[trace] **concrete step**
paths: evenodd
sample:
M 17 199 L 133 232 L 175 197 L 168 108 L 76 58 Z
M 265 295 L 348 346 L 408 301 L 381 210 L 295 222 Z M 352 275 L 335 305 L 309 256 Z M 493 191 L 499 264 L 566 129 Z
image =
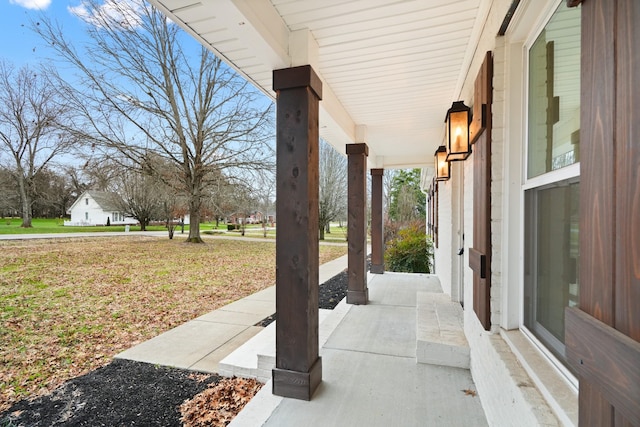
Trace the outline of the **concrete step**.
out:
M 429 364 L 469 369 L 470 361 L 470 352 L 468 343 L 464 334 L 463 323 L 463 310 L 460 304 L 452 301 L 448 295 L 440 293 L 423 292 L 419 291 L 417 295 L 416 322 L 416 358 L 418 363 Z
M 271 378 L 271 370 L 275 362 L 275 322 L 270 324 L 240 347 L 219 362 L 218 367 L 218 374 L 225 377 L 230 377 L 255 378 L 264 383 Z M 273 365 L 269 365 L 267 358 L 273 358 L 274 362 Z
M 273 322 L 232 353 L 219 362 L 218 369 L 218 374 L 227 377 L 255 378 L 264 383 L 271 379 L 272 370 L 275 366 L 275 322 Z M 332 310 L 319 309 L 319 346 L 322 347 L 328 338 L 350 308 L 344 299 Z

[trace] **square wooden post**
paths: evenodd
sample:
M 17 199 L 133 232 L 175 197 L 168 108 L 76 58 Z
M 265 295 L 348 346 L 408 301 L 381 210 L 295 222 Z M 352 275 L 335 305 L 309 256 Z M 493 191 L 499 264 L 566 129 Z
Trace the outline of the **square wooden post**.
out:
M 363 305 L 368 303 L 368 294 L 366 270 L 367 241 L 366 203 L 367 190 L 366 185 L 366 177 L 368 146 L 364 143 L 346 144 L 346 152 L 348 156 L 348 278 L 347 303 Z
M 312 68 L 307 65 L 273 71 L 273 87 L 277 94 L 276 141 L 277 148 L 276 205 L 278 228 L 276 243 L 276 365 L 272 372 L 273 384 L 272 393 L 280 396 L 309 400 L 322 380 L 322 364 L 319 355 L 318 333 L 319 267 L 318 226 L 319 207 L 318 203 L 319 173 L 319 101 L 322 95 L 322 83 Z
M 384 274 L 384 238 L 383 209 L 383 179 L 384 169 L 371 169 L 371 249 L 371 273 L 380 274 Z

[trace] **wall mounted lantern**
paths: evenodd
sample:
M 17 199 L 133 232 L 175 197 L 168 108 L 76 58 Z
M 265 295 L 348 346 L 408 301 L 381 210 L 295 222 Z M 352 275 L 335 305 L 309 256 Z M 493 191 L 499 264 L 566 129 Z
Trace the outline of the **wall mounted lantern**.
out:
M 471 149 L 469 141 L 470 108 L 465 105 L 463 101 L 455 101 L 447 112 L 446 119 L 446 134 L 447 152 L 446 157 L 447 161 L 461 161 L 466 159 L 471 153 Z
M 435 178 L 436 181 L 447 181 L 450 177 L 450 163 L 446 159 L 447 155 L 447 151 L 445 146 L 439 146 L 435 153 L 435 169 L 436 173 Z

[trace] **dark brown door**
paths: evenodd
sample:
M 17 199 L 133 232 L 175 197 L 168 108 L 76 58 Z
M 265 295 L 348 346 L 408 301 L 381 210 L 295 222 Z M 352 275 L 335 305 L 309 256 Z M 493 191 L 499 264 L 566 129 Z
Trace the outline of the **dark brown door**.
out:
M 491 259 L 491 230 L 490 225 L 491 135 L 492 61 L 492 54 L 488 51 L 475 83 L 473 118 L 471 126 L 471 137 L 474 142 L 473 147 L 474 177 L 473 190 L 473 246 L 469 251 L 469 264 L 473 272 L 473 308 L 484 328 L 488 330 L 491 325 L 490 315 Z
M 579 375 L 579 422 L 581 426 L 623 426 L 640 425 L 640 27 L 640 0 L 584 0 L 582 4 L 581 106 L 580 154 L 581 162 L 580 225 L 580 307 L 566 310 L 566 339 L 567 357 Z

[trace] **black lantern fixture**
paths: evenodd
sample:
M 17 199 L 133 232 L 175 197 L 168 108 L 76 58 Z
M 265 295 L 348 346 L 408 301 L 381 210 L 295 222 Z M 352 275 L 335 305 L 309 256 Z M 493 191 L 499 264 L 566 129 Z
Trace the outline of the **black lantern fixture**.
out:
M 445 146 L 439 146 L 435 153 L 435 181 L 447 181 L 450 177 L 450 163 L 446 160 L 447 155 L 447 151 Z
M 463 101 L 455 101 L 447 112 L 446 119 L 446 134 L 447 152 L 446 157 L 447 161 L 461 161 L 466 159 L 471 153 L 471 149 L 469 139 L 469 130 L 470 108 L 465 105 Z

